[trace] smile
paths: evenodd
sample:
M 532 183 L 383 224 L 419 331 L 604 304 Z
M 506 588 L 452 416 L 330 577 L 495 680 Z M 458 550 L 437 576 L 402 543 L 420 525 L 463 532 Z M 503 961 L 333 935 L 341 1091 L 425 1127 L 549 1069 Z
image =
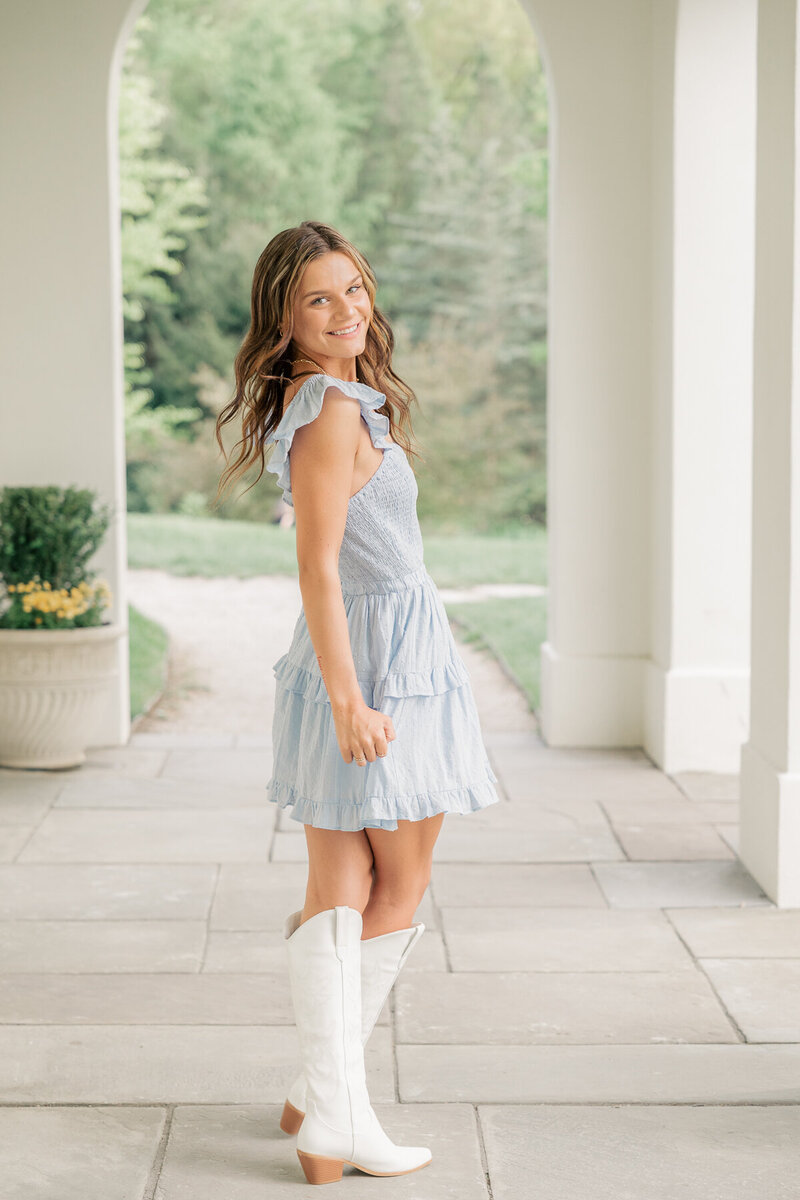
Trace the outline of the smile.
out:
M 337 331 L 329 331 L 329 336 L 337 336 L 339 337 L 350 336 L 359 330 L 362 321 L 358 321 L 357 323 L 341 330 Z

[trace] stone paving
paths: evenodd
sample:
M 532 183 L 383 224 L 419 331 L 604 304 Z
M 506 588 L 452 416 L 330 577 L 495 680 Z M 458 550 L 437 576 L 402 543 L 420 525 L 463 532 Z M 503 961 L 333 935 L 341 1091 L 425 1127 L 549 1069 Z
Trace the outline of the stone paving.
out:
M 503 732 L 499 707 L 483 709 L 485 740 L 503 791 L 501 803 L 479 814 L 447 818 L 436 850 L 432 883 L 417 916 L 428 926 L 369 1040 L 368 1071 L 373 1103 L 391 1136 L 433 1147 L 433 1165 L 405 1178 L 377 1179 L 346 1168 L 341 1194 L 422 1200 L 752 1200 L 797 1200 L 800 1186 L 800 910 L 777 910 L 736 860 L 737 779 L 696 773 L 666 777 L 640 751 L 548 750 L 532 727 Z M 296 1068 L 296 1045 L 280 927 L 286 914 L 303 903 L 306 843 L 300 827 L 264 802 L 271 765 L 269 743 L 251 735 L 139 732 L 126 747 L 93 750 L 84 767 L 58 772 L 0 770 L 0 1195 L 7 1200 L 265 1200 L 309 1194 L 291 1140 L 277 1129 L 282 1100 Z

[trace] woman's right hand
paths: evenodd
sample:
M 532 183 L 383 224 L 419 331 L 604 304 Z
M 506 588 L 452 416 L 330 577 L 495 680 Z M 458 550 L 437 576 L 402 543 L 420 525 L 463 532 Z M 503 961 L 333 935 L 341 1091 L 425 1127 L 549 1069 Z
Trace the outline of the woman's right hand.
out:
M 388 742 L 394 740 L 396 736 L 391 717 L 364 704 L 343 710 L 332 710 L 336 734 L 341 754 L 345 763 L 357 762 L 361 766 L 365 765 L 365 761 L 374 762 L 377 758 L 386 756 L 388 752 Z

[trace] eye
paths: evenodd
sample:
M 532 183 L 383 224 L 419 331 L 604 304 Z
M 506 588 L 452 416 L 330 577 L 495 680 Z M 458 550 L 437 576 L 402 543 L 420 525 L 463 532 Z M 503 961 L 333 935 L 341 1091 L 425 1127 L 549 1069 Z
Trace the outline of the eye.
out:
M 362 282 L 352 285 L 346 290 L 350 291 L 357 290 L 363 287 L 363 280 Z M 315 305 L 321 300 L 328 298 L 324 296 L 320 296 L 311 301 L 311 306 Z

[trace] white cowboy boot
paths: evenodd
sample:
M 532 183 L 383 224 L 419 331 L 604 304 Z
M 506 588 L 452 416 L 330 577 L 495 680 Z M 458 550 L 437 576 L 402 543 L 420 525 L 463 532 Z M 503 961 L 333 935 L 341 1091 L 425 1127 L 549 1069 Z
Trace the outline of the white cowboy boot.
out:
M 316 914 L 297 928 L 286 941 L 297 1032 L 307 1089 L 306 1112 L 296 1140 L 298 1157 L 308 1182 L 318 1184 L 340 1180 L 345 1162 L 373 1175 L 401 1175 L 426 1166 L 433 1159 L 427 1147 L 398 1147 L 387 1137 L 370 1103 L 365 1077 L 361 1003 L 361 913 L 346 905 Z
M 425 924 L 421 923 L 361 941 L 362 1031 L 362 1042 L 365 1047 L 388 995 L 410 952 L 424 932 Z M 301 1071 L 288 1091 L 279 1127 L 286 1133 L 292 1135 L 297 1133 L 302 1123 L 306 1107 L 306 1087 L 305 1076 Z M 298 927 L 302 913 L 298 911 L 290 915 L 284 925 L 284 935 L 287 939 Z

